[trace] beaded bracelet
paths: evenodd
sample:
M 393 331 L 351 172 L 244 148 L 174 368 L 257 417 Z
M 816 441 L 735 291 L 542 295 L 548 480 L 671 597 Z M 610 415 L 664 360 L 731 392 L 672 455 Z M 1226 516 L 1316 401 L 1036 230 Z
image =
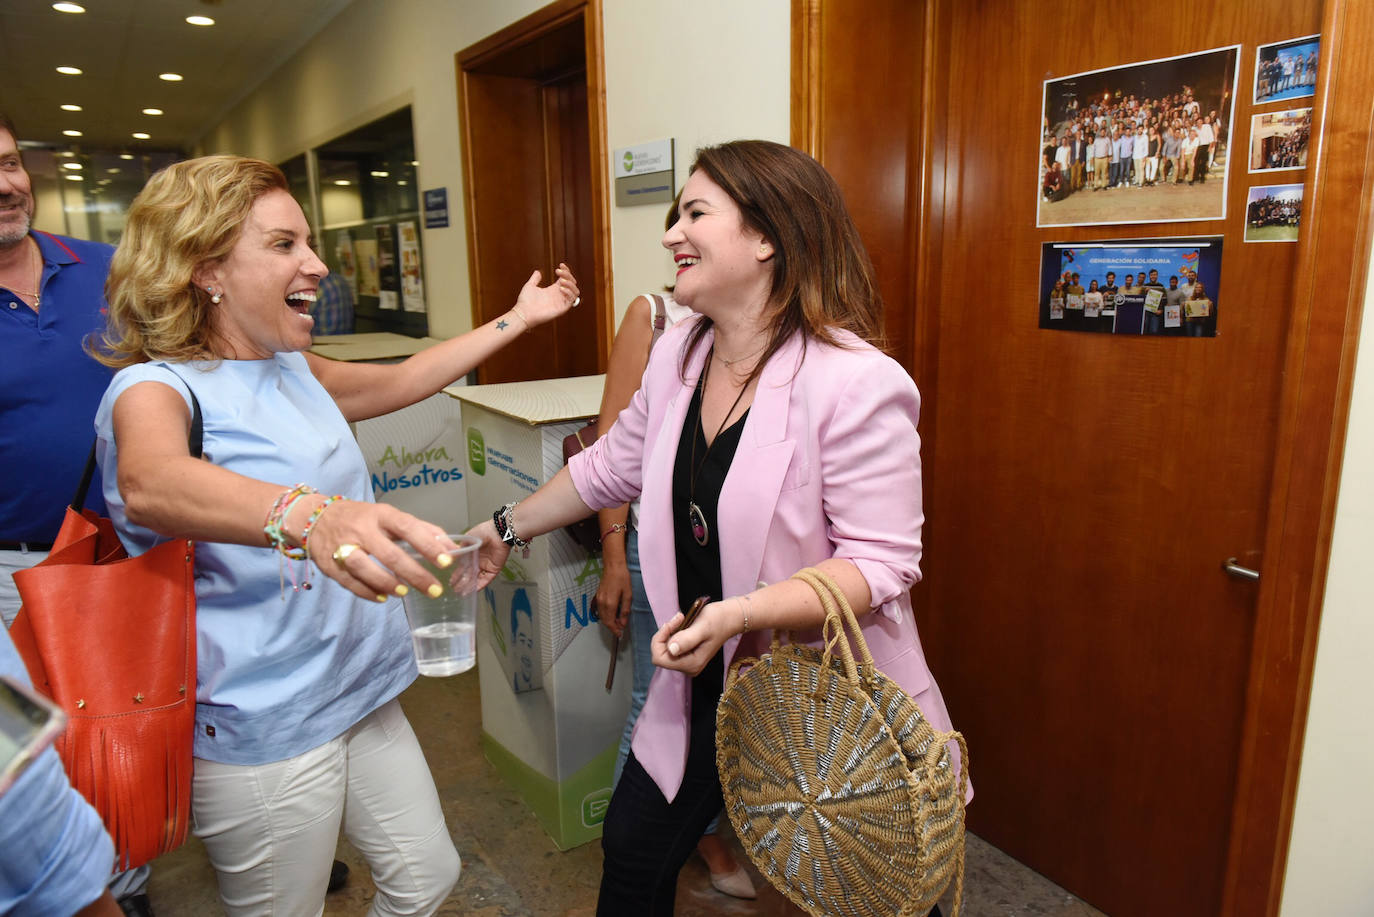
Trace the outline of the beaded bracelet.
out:
M 286 490 L 277 498 L 267 516 L 263 529 L 270 545 L 288 558 L 295 559 L 304 559 L 306 555 L 298 548 L 293 548 L 288 544 L 284 528 L 285 521 L 297 501 L 306 495 L 317 493 L 315 489 L 304 483 L 300 483 Z
M 524 549 L 529 547 L 531 539 L 527 540 L 522 539 L 516 534 L 513 523 L 513 511 L 516 505 L 513 501 L 506 504 L 493 513 L 493 522 L 499 538 L 508 546 Z
M 308 558 L 308 539 L 313 529 L 326 508 L 335 502 L 347 499 L 341 495 L 333 495 L 325 498 L 311 513 L 303 527 L 300 542 L 300 548 Z
M 600 540 L 604 542 L 604 539 L 610 535 L 617 533 L 624 533 L 628 531 L 628 525 L 625 523 L 613 523 L 607 530 L 601 533 Z

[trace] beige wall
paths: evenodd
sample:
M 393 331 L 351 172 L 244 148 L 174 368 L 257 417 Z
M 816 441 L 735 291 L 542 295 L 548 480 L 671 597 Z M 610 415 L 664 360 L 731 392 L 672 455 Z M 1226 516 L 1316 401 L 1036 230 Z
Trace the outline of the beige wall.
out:
M 356 0 L 202 139 L 198 153 L 232 152 L 280 162 L 405 104 L 413 106 L 420 188 L 448 187 L 450 227 L 423 231 L 431 335 L 449 337 L 471 328 L 454 54 L 542 6 L 535 0 Z M 678 184 L 698 144 L 746 136 L 787 140 L 789 93 L 789 0 L 700 0 L 689 9 L 665 0 L 604 0 L 608 148 L 670 137 L 678 138 Z M 657 287 L 669 279 L 668 261 L 659 245 L 664 207 L 613 208 L 611 226 L 617 315 L 637 292 Z
M 1331 917 L 1366 917 L 1374 913 L 1374 677 L 1374 588 L 1371 584 L 1369 552 L 1374 545 L 1374 266 L 1371 262 L 1351 406 L 1311 699 L 1281 912 L 1286 917 L 1315 914 Z

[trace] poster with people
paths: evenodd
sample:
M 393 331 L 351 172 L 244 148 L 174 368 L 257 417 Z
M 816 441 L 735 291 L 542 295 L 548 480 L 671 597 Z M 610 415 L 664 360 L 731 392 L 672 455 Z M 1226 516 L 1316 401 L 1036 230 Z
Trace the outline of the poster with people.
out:
M 1303 108 L 1254 114 L 1251 119 L 1249 173 L 1305 168 L 1307 162 L 1311 126 L 1312 108 Z
M 1303 184 L 1283 184 L 1251 187 L 1247 196 L 1246 219 L 1244 235 L 1244 242 L 1296 242 L 1299 236 L 1303 199 Z
M 1137 336 L 1187 337 L 1216 337 L 1222 237 L 1170 238 L 1117 241 L 1045 243 L 1042 248 L 1039 328 L 1046 329 Z M 1082 310 L 1065 308 L 1071 297 L 1083 302 Z
M 394 228 L 391 224 L 382 223 L 375 226 L 379 288 L 379 309 L 393 311 L 400 309 L 400 280 L 397 264 Z
M 1076 74 L 1044 81 L 1038 176 L 1037 227 L 1212 220 L 1225 218 L 1233 116 L 1241 45 Z
M 1314 96 L 1319 58 L 1320 34 L 1303 37 L 1261 46 L 1257 49 L 1254 79 L 1254 104 L 1259 104 Z
M 401 278 L 401 288 L 403 309 L 408 312 L 425 312 L 425 305 L 421 267 L 421 257 L 417 223 L 413 221 L 402 221 L 397 224 L 400 242 Z

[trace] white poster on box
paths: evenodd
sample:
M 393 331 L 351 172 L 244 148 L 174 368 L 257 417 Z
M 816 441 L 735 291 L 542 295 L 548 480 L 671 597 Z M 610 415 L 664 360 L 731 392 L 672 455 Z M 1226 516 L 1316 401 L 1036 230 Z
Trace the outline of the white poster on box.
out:
M 460 402 L 449 395 L 441 393 L 399 411 L 360 422 L 356 426 L 357 440 L 365 458 L 376 498 L 442 527 L 449 533 L 460 533 L 469 529 L 461 408 Z

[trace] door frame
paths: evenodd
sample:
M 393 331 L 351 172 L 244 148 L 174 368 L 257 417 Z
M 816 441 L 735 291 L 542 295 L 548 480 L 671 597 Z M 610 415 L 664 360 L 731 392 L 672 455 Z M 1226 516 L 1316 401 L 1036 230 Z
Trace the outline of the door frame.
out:
M 584 289 L 594 290 L 599 308 L 596 314 L 597 365 L 606 367 L 615 330 L 611 246 L 610 173 L 607 132 L 602 0 L 556 0 L 455 54 L 464 193 L 470 199 L 474 180 L 472 163 L 469 154 L 472 126 L 468 115 L 467 70 L 479 68 L 484 62 L 526 45 L 580 18 L 583 24 L 586 70 L 590 151 L 593 248 L 592 276 L 577 278 Z M 480 277 L 479 246 L 472 207 L 465 207 L 473 327 L 479 323 L 477 304 Z
M 1281 390 L 1277 450 L 1265 524 L 1262 578 L 1259 582 L 1237 785 L 1233 803 L 1222 908 L 1223 915 L 1277 915 L 1281 901 L 1347 427 L 1353 374 L 1374 232 L 1374 120 L 1365 93 L 1374 82 L 1374 60 L 1361 38 L 1374 33 L 1374 0 L 1324 0 L 1322 22 L 1322 51 L 1314 106 L 1313 151 L 1305 176 L 1304 218 L 1299 241 Z M 912 44 L 912 65 L 919 71 L 922 90 L 912 101 L 914 131 L 908 163 L 908 248 L 913 254 L 909 303 L 936 302 L 936 272 L 945 151 L 935 148 L 936 127 L 946 105 L 938 83 L 948 0 L 922 0 L 926 33 Z M 792 0 L 791 135 L 793 144 L 825 161 L 820 85 L 824 75 L 821 0 Z M 916 310 L 902 321 L 914 336 L 912 372 L 931 398 L 940 348 L 932 310 Z M 927 449 L 938 432 L 926 429 Z

